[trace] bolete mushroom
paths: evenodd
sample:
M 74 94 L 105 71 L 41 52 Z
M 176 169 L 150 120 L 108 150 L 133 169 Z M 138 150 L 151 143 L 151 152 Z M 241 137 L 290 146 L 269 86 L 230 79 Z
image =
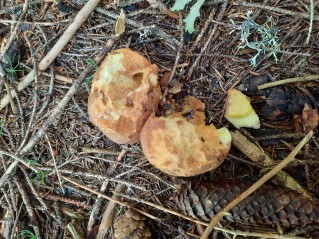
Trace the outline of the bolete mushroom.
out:
M 157 66 L 151 63 L 141 54 L 130 49 L 119 49 L 113 51 L 107 56 L 94 76 L 88 102 L 88 111 L 90 119 L 107 137 L 118 144 L 135 143 L 139 142 L 140 138 L 140 132 L 145 122 L 151 114 L 157 110 L 161 94 L 160 87 L 158 83 Z
M 182 112 L 172 114 L 167 117 L 157 117 L 153 114 L 147 120 L 141 132 L 141 143 L 144 154 L 151 164 L 160 170 L 172 176 L 194 176 L 212 170 L 221 164 L 228 153 L 231 145 L 231 136 L 228 130 L 224 128 L 217 130 L 214 125 L 205 125 L 204 105 L 198 100 L 192 97 L 188 97 L 185 101 L 184 108 Z
M 250 99 L 245 95 L 241 92 L 235 89 L 231 89 L 229 90 L 228 91 L 228 95 L 226 101 L 226 108 L 225 113 L 224 115 L 227 120 L 233 124 L 236 128 L 247 127 L 258 129 L 260 128 L 260 121 L 258 116 L 253 108 L 250 103 Z

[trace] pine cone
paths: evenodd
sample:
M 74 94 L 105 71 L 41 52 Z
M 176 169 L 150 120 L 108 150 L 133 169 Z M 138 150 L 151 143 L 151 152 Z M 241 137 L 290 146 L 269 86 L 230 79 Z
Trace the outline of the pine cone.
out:
M 291 120 L 295 114 L 301 114 L 301 113 L 306 103 L 308 105 L 313 109 L 319 110 L 319 95 L 317 87 L 312 87 L 304 88 L 292 86 L 278 86 L 270 88 L 263 90 L 258 90 L 257 87 L 261 85 L 270 81 L 268 76 L 256 76 L 258 77 L 248 78 L 243 80 L 243 84 L 239 85 L 239 89 L 249 96 L 254 100 L 260 101 L 262 99 L 266 99 L 263 101 L 258 103 L 260 111 L 259 115 L 264 119 L 272 121 L 287 121 Z
M 114 224 L 114 238 L 117 239 L 147 239 L 151 237 L 151 233 L 149 229 L 145 224 L 145 217 L 142 215 L 132 210 L 128 210 L 125 214 L 118 218 Z
M 313 201 L 297 193 L 285 188 L 269 185 L 264 185 L 238 204 L 230 211 L 230 215 L 224 216 L 223 220 L 248 224 L 255 224 L 278 225 L 286 228 L 307 225 L 319 226 L 319 201 Z M 178 195 L 175 197 L 175 201 L 182 212 L 192 217 L 206 221 L 211 219 L 230 202 L 234 200 L 239 195 L 251 185 L 245 183 L 234 181 L 225 181 L 221 182 L 196 182 L 182 188 Z

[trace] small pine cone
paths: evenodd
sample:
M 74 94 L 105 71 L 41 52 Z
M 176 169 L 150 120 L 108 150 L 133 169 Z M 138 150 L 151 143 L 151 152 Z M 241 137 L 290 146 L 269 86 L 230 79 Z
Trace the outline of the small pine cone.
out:
M 268 184 L 262 186 L 249 196 L 238 204 L 230 211 L 230 215 L 225 215 L 223 219 L 228 221 L 249 224 L 256 224 L 277 225 L 286 228 L 307 225 L 319 226 L 319 201 L 313 201 L 295 192 L 285 188 Z M 250 184 L 234 181 L 224 181 L 222 182 L 194 182 L 187 186 L 182 188 L 175 198 L 175 201 L 182 212 L 192 217 L 206 221 L 210 220 L 229 203 L 232 201 L 250 186 Z
M 145 217 L 137 212 L 136 212 L 132 210 L 128 210 L 125 214 L 118 218 L 114 224 L 114 238 L 117 239 L 147 239 L 151 237 L 151 233 L 149 229 L 145 224 Z

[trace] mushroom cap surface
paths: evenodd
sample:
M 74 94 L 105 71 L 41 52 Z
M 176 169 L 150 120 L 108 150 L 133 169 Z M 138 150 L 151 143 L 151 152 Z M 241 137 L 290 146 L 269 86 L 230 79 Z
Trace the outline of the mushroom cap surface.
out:
M 191 120 L 184 117 L 185 111 L 179 113 L 175 113 L 167 117 L 156 117 L 152 114 L 146 122 L 141 132 L 141 143 L 144 154 L 151 164 L 163 172 L 173 176 L 194 176 L 211 170 L 219 166 L 224 160 L 229 151 L 231 144 L 231 136 L 228 130 L 225 128 L 218 130 L 212 124 L 208 126 L 204 124 L 205 117 L 203 112 L 195 111 Z
M 157 110 L 160 98 L 162 94 L 158 83 L 157 66 L 151 63 L 143 56 L 139 53 L 127 48 L 112 51 L 103 62 L 95 74 L 92 82 L 91 91 L 88 101 L 88 111 L 91 122 L 97 126 L 107 137 L 118 144 L 135 143 L 139 142 L 140 138 L 140 132 L 145 122 L 151 114 Z
M 230 122 L 236 127 L 239 128 L 244 127 L 248 127 L 258 129 L 260 128 L 260 121 L 258 116 L 255 111 L 251 105 L 249 97 L 248 97 L 241 92 L 235 89 L 231 89 L 229 90 L 228 91 L 228 95 L 226 101 L 226 108 L 224 116 Z

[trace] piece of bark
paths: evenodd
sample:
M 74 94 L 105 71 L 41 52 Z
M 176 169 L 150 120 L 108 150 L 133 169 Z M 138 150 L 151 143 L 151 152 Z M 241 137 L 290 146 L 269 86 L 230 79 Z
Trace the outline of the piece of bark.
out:
M 96 238 L 98 239 L 102 239 L 105 238 L 107 232 L 112 224 L 114 217 L 114 209 L 116 205 L 116 203 L 111 201 L 108 204 L 108 205 L 103 214 L 103 215 L 99 228 L 98 233 Z M 124 190 L 125 186 L 126 185 L 121 184 L 118 184 L 115 188 L 115 192 L 118 193 L 122 192 Z M 113 197 L 114 199 L 118 199 L 120 197 L 116 194 L 114 194 Z

